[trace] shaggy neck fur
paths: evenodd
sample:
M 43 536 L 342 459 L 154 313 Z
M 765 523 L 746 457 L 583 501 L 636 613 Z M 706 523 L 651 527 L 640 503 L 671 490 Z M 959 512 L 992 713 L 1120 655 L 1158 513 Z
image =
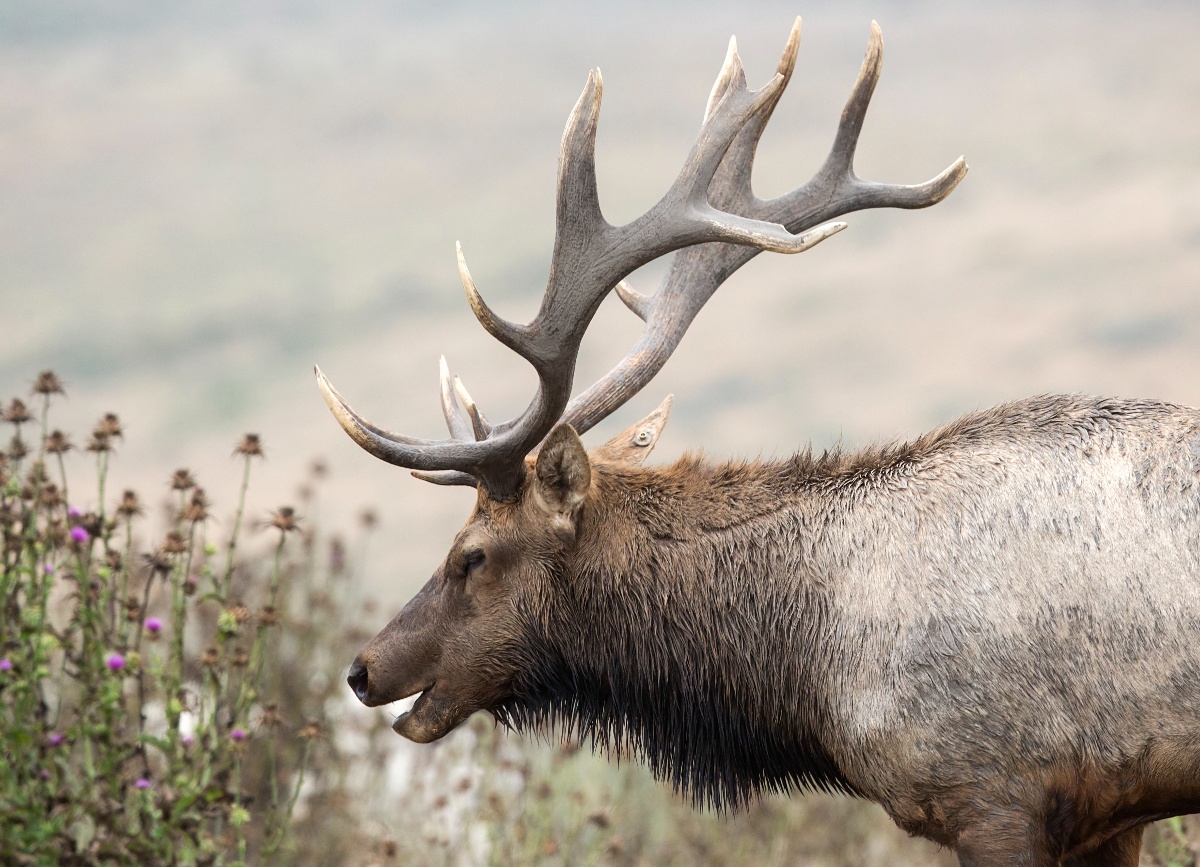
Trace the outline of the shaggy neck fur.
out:
M 784 463 L 707 465 L 692 456 L 661 470 L 594 467 L 593 493 L 580 520 L 577 545 L 558 588 L 536 607 L 539 615 L 528 626 L 534 640 L 513 698 L 496 716 L 519 728 L 559 724 L 571 735 L 608 751 L 629 749 L 695 801 L 734 810 L 761 793 L 813 788 L 855 792 L 819 739 L 828 711 L 819 672 L 828 670 L 828 595 L 805 554 L 813 543 L 806 513 L 817 462 L 802 456 Z

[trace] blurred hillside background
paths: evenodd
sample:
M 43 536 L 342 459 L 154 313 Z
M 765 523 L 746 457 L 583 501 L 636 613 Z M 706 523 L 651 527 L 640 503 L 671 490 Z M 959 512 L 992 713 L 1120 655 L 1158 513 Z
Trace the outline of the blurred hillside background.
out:
M 882 24 L 886 57 L 855 165 L 863 178 L 910 184 L 930 178 L 964 153 L 972 170 L 952 197 L 929 211 L 854 213 L 847 231 L 800 257 L 759 256 L 718 291 L 656 383 L 588 438 L 597 445 L 673 392 L 678 396 L 658 460 L 701 446 L 713 456 L 784 456 L 810 440 L 818 447 L 908 437 L 969 410 L 1041 391 L 1079 391 L 1200 403 L 1200 6 L 1185 2 L 799 2 L 422 3 L 388 2 L 24 2 L 0 5 L 0 305 L 19 314 L 0 326 L 0 398 L 25 393 L 38 370 L 53 367 L 69 385 L 58 424 L 82 432 L 104 410 L 120 412 L 128 445 L 114 463 L 112 489 L 162 490 L 175 466 L 188 466 L 212 486 L 237 474 L 226 454 L 243 430 L 261 433 L 270 456 L 256 485 L 257 509 L 288 500 L 312 457 L 324 457 L 335 481 L 322 505 L 324 522 L 350 524 L 363 504 L 379 508 L 382 534 L 372 553 L 372 589 L 390 613 L 424 581 L 470 508 L 471 491 L 430 487 L 361 453 L 333 423 L 311 379 L 315 361 L 368 418 L 413 435 L 441 436 L 436 359 L 443 352 L 494 421 L 519 413 L 533 393 L 534 375 L 475 324 L 457 281 L 453 243 L 460 239 L 482 293 L 501 314 L 523 321 L 535 312 L 549 264 L 558 137 L 591 67 L 604 70 L 605 94 L 597 151 L 602 206 L 614 224 L 637 217 L 669 186 L 692 142 L 730 34 L 735 34 L 753 88 L 771 76 L 795 14 L 805 16 L 798 69 L 761 145 L 754 182 L 760 195 L 776 195 L 806 180 L 823 159 L 862 58 L 872 17 Z M 577 375 L 580 390 L 609 368 L 637 338 L 639 321 L 610 298 L 591 329 Z M 665 269 L 657 265 L 631 282 L 649 292 Z

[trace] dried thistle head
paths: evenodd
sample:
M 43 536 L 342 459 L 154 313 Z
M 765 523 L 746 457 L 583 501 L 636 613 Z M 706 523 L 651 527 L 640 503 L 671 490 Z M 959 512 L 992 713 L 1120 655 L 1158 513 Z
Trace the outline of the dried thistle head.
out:
M 103 535 L 104 529 L 104 525 L 100 516 L 94 512 L 90 511 L 75 519 L 76 524 L 84 528 L 91 537 L 99 537 Z
M 32 393 L 47 396 L 54 394 L 65 394 L 63 384 L 56 374 L 50 370 L 45 370 L 37 375 L 32 388 Z
M 40 494 L 40 504 L 46 508 L 54 508 L 64 503 L 63 499 L 57 485 L 50 483 L 46 483 L 42 488 Z
M 208 510 L 210 503 L 205 493 L 204 489 L 198 487 L 193 490 L 190 502 L 183 512 L 182 516 L 183 520 L 193 523 L 205 521 L 208 517 Z
M 301 728 L 297 735 L 300 739 L 316 739 L 322 737 L 322 731 L 321 724 L 315 721 L 311 721 Z
M 242 455 L 248 457 L 260 457 L 264 454 L 260 437 L 257 433 L 246 433 L 233 451 L 235 455 Z
M 231 658 L 231 662 L 234 667 L 241 668 L 246 667 L 249 662 L 249 655 L 245 649 L 241 647 L 237 647 L 234 651 Z
M 32 420 L 32 416 L 24 402 L 17 398 L 13 398 L 7 408 L 0 412 L 0 420 L 16 425 L 20 425 Z
M 117 508 L 117 514 L 128 520 L 143 514 L 143 510 L 136 492 L 130 489 L 128 489 L 123 492 L 122 498 Z
M 315 458 L 310 465 L 310 472 L 313 478 L 317 480 L 324 479 L 328 474 L 328 467 L 325 461 L 320 458 Z
M 118 417 L 115 413 L 106 413 L 97 423 L 93 431 L 93 435 L 101 435 L 111 439 L 114 438 L 123 439 L 123 427 Z
M 268 728 L 276 728 L 282 724 L 282 716 L 277 704 L 273 703 L 268 703 L 262 710 L 261 725 Z
M 170 554 L 179 554 L 187 551 L 187 542 L 183 534 L 177 530 L 171 530 L 167 535 L 164 541 L 163 550 Z
M 215 667 L 219 664 L 220 656 L 218 649 L 214 646 L 210 646 L 206 648 L 201 657 L 201 661 L 203 665 L 210 668 Z
M 295 531 L 299 529 L 299 519 L 292 507 L 288 506 L 283 506 L 272 514 L 269 523 L 269 525 L 279 530 L 284 534 Z
M 98 431 L 93 431 L 92 437 L 86 448 L 87 451 L 97 453 L 106 453 L 112 451 L 111 436 Z
M 265 606 L 258 612 L 257 619 L 262 626 L 273 626 L 277 621 L 278 617 L 276 609 L 272 606 Z
M 60 455 L 65 453 L 73 448 L 68 436 L 61 431 L 56 429 L 49 434 L 46 438 L 45 446 L 47 453 Z
M 18 434 L 11 439 L 7 452 L 7 457 L 14 462 L 20 462 L 28 453 L 28 449 L 26 445 Z
M 152 553 L 143 555 L 143 559 L 145 564 L 152 574 L 164 577 L 168 575 L 172 569 L 174 558 L 173 554 L 164 548 L 161 548 Z
M 171 489 L 179 491 L 185 491 L 195 487 L 196 483 L 194 478 L 188 469 L 182 468 L 176 470 L 172 476 L 171 485 Z
M 378 524 L 378 514 L 374 509 L 368 508 L 362 511 L 360 515 L 360 522 L 364 529 L 369 530 L 373 529 Z
M 60 547 L 67 544 L 69 530 L 65 522 L 60 519 L 55 519 L 50 521 L 44 533 L 45 540 L 48 545 L 56 547 Z

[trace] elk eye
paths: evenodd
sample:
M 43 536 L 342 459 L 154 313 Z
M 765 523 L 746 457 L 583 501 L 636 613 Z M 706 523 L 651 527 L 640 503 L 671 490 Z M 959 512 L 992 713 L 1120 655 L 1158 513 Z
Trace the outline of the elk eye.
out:
M 464 553 L 464 571 L 469 574 L 474 571 L 483 564 L 485 557 L 483 550 L 479 549 L 472 549 Z

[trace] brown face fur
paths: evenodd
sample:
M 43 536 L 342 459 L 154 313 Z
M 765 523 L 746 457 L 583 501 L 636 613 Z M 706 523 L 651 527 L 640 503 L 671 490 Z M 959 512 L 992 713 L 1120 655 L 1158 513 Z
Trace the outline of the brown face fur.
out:
M 575 521 L 591 481 L 589 459 L 572 428 L 564 425 L 552 432 L 536 461 L 528 462 L 528 479 L 514 503 L 496 503 L 481 490 L 472 516 L 455 539 L 443 563 L 420 592 L 357 656 L 349 680 L 361 700 L 375 707 L 422 692 L 412 709 L 398 718 L 392 728 L 405 737 L 422 744 L 442 737 L 476 711 L 495 708 L 509 697 L 508 686 L 520 672 L 526 631 L 517 612 L 537 611 L 562 571 L 575 537 Z

